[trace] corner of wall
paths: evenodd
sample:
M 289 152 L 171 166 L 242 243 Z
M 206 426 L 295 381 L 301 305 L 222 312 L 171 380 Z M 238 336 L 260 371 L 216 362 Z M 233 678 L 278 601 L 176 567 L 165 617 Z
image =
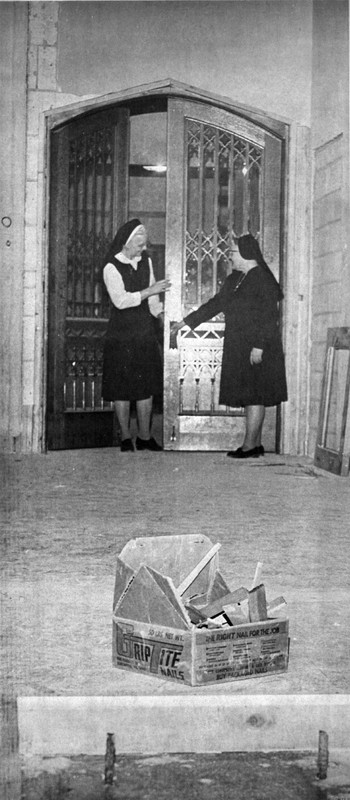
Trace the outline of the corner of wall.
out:
M 286 204 L 287 211 L 285 245 L 286 280 L 285 285 L 285 340 L 286 364 L 289 400 L 283 408 L 282 425 L 282 451 L 294 455 L 304 455 L 307 448 L 308 424 L 308 368 L 309 346 L 309 316 L 311 285 L 310 276 L 311 180 L 310 128 L 292 123 L 290 130 L 288 161 L 288 180 Z

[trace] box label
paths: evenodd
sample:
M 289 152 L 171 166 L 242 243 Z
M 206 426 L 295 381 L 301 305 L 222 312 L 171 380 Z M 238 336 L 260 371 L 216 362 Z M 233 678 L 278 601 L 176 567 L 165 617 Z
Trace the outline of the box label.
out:
M 273 621 L 269 624 L 250 625 L 246 627 L 207 632 L 205 636 L 197 637 L 195 664 L 196 683 L 203 683 L 257 676 L 269 673 L 286 671 L 288 662 L 288 625 L 286 621 L 281 622 Z
M 188 676 L 188 664 L 183 661 L 189 648 L 185 646 L 184 635 L 174 630 L 159 629 L 118 621 L 114 621 L 114 636 L 113 659 L 115 666 L 122 668 L 151 674 L 166 678 L 184 682 Z
M 180 681 L 189 685 L 201 685 L 218 682 L 259 676 L 286 671 L 288 666 L 288 620 L 273 620 L 231 628 L 193 630 L 188 632 L 172 628 L 152 626 L 146 623 L 121 619 L 113 616 L 113 664 L 119 668 L 151 675 L 167 680 Z

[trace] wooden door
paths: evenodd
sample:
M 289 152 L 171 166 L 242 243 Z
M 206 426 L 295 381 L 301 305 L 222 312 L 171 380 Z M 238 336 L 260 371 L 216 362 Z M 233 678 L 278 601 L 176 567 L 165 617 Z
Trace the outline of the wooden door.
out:
M 128 164 L 128 131 L 129 111 L 123 107 L 87 116 L 54 131 L 51 140 L 50 222 L 49 269 L 47 436 L 48 449 L 64 449 L 113 445 L 114 425 L 113 404 L 104 402 L 101 396 L 102 356 L 103 340 L 109 315 L 109 299 L 102 280 L 103 258 L 118 226 L 124 222 L 127 206 Z
M 205 104 L 178 99 L 168 99 L 167 206 L 166 235 L 166 271 L 172 282 L 172 289 L 166 297 L 165 315 L 164 384 L 164 449 L 223 450 L 232 449 L 241 444 L 244 428 L 244 409 L 222 407 L 218 402 L 224 327 L 224 319 L 219 317 L 198 327 L 193 333 L 187 326 L 178 333 L 178 350 L 169 350 L 169 327 L 171 320 L 178 320 L 210 298 L 220 289 L 227 275 L 226 255 L 232 244 L 232 237 L 248 232 L 258 237 L 267 261 L 278 278 L 280 256 L 281 142 L 258 126 L 234 114 Z M 276 436 L 276 411 L 271 409 L 267 416 L 264 432 L 265 449 L 275 450 Z

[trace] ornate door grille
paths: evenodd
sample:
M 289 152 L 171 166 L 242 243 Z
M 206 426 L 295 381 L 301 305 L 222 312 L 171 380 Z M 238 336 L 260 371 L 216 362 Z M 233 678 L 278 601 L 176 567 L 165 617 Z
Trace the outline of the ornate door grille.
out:
M 102 278 L 103 257 L 113 236 L 114 148 L 114 127 L 110 125 L 102 129 L 90 132 L 81 131 L 69 142 L 67 273 L 67 312 L 65 334 L 65 358 L 64 411 L 82 411 L 111 410 L 112 403 L 104 403 L 101 392 L 103 338 L 109 313 L 109 302 Z
M 113 443 L 113 404 L 104 402 L 101 395 L 103 339 L 109 315 L 109 300 L 102 278 L 103 259 L 117 225 L 124 220 L 127 192 L 127 137 L 128 111 L 119 108 L 79 120 L 52 134 L 50 273 L 48 399 L 48 446 L 52 449 L 109 445 Z
M 187 118 L 185 129 L 187 160 L 187 198 L 185 242 L 185 274 L 183 284 L 183 304 L 185 315 L 210 299 L 222 286 L 227 275 L 227 255 L 234 237 L 249 232 L 258 237 L 260 232 L 263 154 L 263 148 L 231 132 L 195 119 Z M 195 332 L 183 331 L 179 338 L 179 414 L 189 414 L 208 415 L 237 413 L 226 407 L 220 406 L 218 402 L 223 340 L 223 326 L 218 319 Z
M 185 314 L 204 303 L 219 290 L 226 277 L 226 257 L 234 236 L 239 236 L 248 231 L 258 237 L 260 233 L 263 153 L 263 148 L 230 132 L 194 119 L 186 119 L 187 168 L 186 259 L 183 302 Z
M 218 376 L 221 372 L 222 354 L 222 344 L 224 333 L 224 325 L 219 323 L 212 330 L 205 326 L 201 326 L 194 331 L 185 328 L 180 332 L 179 355 L 180 368 L 179 373 L 179 414 L 201 414 L 205 410 L 205 415 L 228 413 L 230 409 L 219 406 L 218 400 L 219 390 Z
M 101 271 L 101 261 L 113 234 L 113 191 L 114 129 L 110 126 L 91 133 L 81 132 L 69 142 L 68 197 L 67 290 L 67 316 L 75 318 L 108 318 L 108 298 L 104 292 Z

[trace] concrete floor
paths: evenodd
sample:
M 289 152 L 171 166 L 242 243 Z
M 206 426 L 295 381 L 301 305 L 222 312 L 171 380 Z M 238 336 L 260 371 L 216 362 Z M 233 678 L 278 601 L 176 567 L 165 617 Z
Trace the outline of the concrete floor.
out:
M 263 562 L 263 579 L 269 600 L 283 593 L 287 603 L 291 640 L 289 670 L 284 674 L 231 682 L 199 689 L 207 695 L 286 694 L 348 694 L 350 686 L 349 587 L 350 549 L 348 543 L 350 511 L 349 480 L 314 468 L 310 459 L 269 455 L 256 460 L 233 462 L 223 453 L 120 453 L 119 449 L 56 452 L 38 456 L 9 457 L 3 464 L 5 534 L 2 541 L 2 585 L 3 677 L 11 694 L 27 695 L 118 695 L 198 693 L 198 689 L 116 669 L 111 666 L 111 614 L 116 556 L 129 539 L 138 536 L 200 532 L 221 543 L 220 566 L 231 588 L 251 584 L 257 562 Z
M 21 795 L 20 758 L 43 757 L 46 764 L 51 756 L 104 752 L 106 730 L 115 731 L 119 753 L 146 753 L 290 750 L 315 749 L 320 728 L 330 733 L 330 748 L 347 748 L 350 734 L 349 671 L 349 583 L 350 549 L 348 544 L 350 500 L 349 481 L 314 468 L 311 459 L 271 455 L 247 462 L 231 462 L 224 453 L 147 453 L 121 454 L 118 449 L 55 452 L 39 456 L 8 457 L 1 465 L 3 528 L 1 543 L 1 629 L 2 742 L 5 800 L 19 800 Z M 283 594 L 287 602 L 291 641 L 288 673 L 195 688 L 143 675 L 124 672 L 111 667 L 111 616 L 116 556 L 131 537 L 200 532 L 221 543 L 220 567 L 231 587 L 251 584 L 257 562 L 263 562 L 263 574 L 268 600 Z M 348 771 L 339 794 L 332 786 L 328 797 L 349 798 Z

